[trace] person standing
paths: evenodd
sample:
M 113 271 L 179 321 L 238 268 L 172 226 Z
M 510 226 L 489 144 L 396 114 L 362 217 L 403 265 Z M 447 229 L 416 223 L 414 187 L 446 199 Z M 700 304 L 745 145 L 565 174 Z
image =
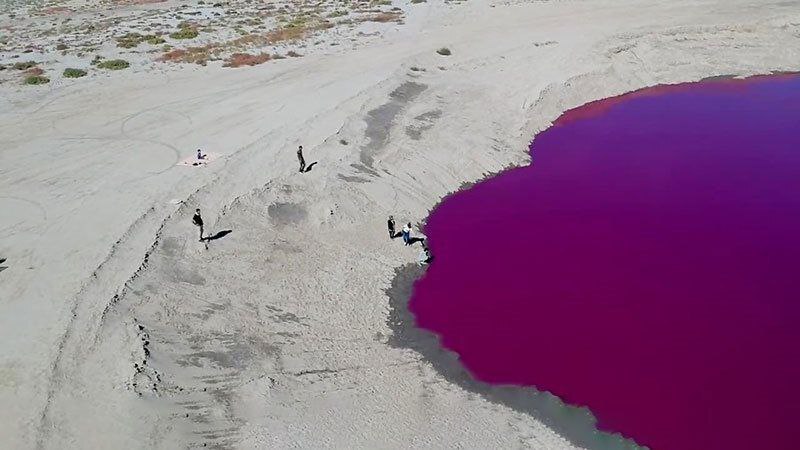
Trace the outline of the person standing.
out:
M 403 228 L 402 233 L 403 238 L 405 246 L 411 245 L 411 235 L 412 227 L 410 222 Z
M 200 233 L 200 237 L 199 241 L 202 242 L 203 240 L 203 235 L 204 227 L 203 220 L 201 216 L 200 210 L 201 209 L 197 208 L 194 215 L 192 221 L 194 225 L 199 227 Z
M 305 171 L 306 165 L 303 154 L 303 147 L 304 146 L 300 145 L 297 152 L 297 156 L 300 164 L 299 172 L 302 173 Z
M 395 237 L 395 222 L 392 215 L 390 215 L 388 219 L 388 231 L 390 239 L 394 239 Z

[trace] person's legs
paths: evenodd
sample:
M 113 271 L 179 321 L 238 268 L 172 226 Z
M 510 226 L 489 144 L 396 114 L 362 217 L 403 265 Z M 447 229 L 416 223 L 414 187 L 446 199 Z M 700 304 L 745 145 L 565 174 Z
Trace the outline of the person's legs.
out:
M 203 225 L 200 225 L 199 228 L 200 236 L 200 241 L 204 240 L 203 239 Z
M 299 172 L 304 172 L 306 164 L 305 163 L 304 158 L 300 157 L 299 159 L 300 167 Z

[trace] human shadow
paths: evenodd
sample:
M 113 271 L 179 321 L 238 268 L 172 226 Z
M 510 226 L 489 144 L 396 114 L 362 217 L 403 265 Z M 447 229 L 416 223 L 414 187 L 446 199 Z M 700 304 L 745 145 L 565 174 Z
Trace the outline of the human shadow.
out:
M 393 239 L 394 239 L 402 236 L 402 232 L 396 231 L 390 236 L 392 240 Z
M 315 165 L 319 162 L 316 161 L 311 163 L 306 167 L 305 171 L 306 173 L 311 171 L 314 165 Z
M 211 235 L 204 238 L 202 239 L 207 242 L 209 241 L 216 240 L 222 238 L 226 236 L 232 232 L 232 230 L 228 229 L 226 229 L 218 232 L 212 235 Z
M 9 267 L 5 266 L 0 266 L 0 272 L 1 272 L 7 269 Z
M 408 245 L 412 245 L 418 242 L 422 242 L 424 245 L 425 239 L 426 238 L 420 237 L 411 237 L 408 242 Z

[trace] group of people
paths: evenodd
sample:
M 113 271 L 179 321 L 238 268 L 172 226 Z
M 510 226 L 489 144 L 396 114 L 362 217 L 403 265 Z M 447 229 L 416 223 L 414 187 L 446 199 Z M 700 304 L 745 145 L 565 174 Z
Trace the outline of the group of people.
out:
M 203 243 L 204 237 L 204 223 L 201 215 L 200 208 L 196 209 L 192 219 L 192 223 L 199 228 L 199 241 Z M 297 156 L 299 161 L 300 167 L 298 171 L 302 173 L 306 171 L 306 165 L 303 154 L 303 146 L 299 145 L 297 152 Z M 202 161 L 206 159 L 207 155 L 203 153 L 201 149 L 197 149 L 196 157 L 198 161 Z
M 422 242 L 422 250 L 418 258 L 418 263 L 420 266 L 430 263 L 433 258 L 424 238 L 412 238 L 412 225 L 409 221 L 398 234 L 396 230 L 396 224 L 392 215 L 390 215 L 387 222 L 388 226 L 388 231 L 390 239 L 394 239 L 398 237 L 402 237 L 405 246 L 409 246 L 418 241 Z M 199 240 L 203 243 L 204 237 L 204 224 L 199 207 L 196 211 L 192 219 L 193 224 L 199 228 Z M 299 145 L 297 154 L 299 165 L 299 172 L 302 173 L 306 171 L 306 163 L 303 154 L 303 146 Z M 198 160 L 204 159 L 206 155 L 202 154 L 201 150 L 197 149 L 197 156 Z
M 387 222 L 388 228 L 388 232 L 390 239 L 402 236 L 405 246 L 409 246 L 418 240 L 422 243 L 422 250 L 418 258 L 418 264 L 421 266 L 430 263 L 432 260 L 432 256 L 430 250 L 427 246 L 424 238 L 412 238 L 411 234 L 413 230 L 410 222 L 403 227 L 402 231 L 398 233 L 396 230 L 396 223 L 392 215 L 390 215 Z

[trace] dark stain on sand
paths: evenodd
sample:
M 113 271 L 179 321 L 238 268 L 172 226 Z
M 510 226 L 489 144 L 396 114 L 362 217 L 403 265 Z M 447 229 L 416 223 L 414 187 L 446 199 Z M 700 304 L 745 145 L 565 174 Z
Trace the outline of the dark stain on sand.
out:
M 308 213 L 305 207 L 299 204 L 293 203 L 279 203 L 281 202 L 269 205 L 267 210 L 271 221 L 278 226 L 283 226 L 295 224 L 304 221 L 307 217 Z
M 389 94 L 389 102 L 367 112 L 365 136 L 368 140 L 367 144 L 362 147 L 360 154 L 360 160 L 363 165 L 369 167 L 373 166 L 375 156 L 388 142 L 390 130 L 396 118 L 406 105 L 418 97 L 428 86 L 417 82 L 407 81 L 400 85 Z
M 435 123 L 442 115 L 442 110 L 432 110 L 414 117 L 414 124 L 407 126 L 405 132 L 412 140 L 420 140 L 423 133 L 433 127 Z

